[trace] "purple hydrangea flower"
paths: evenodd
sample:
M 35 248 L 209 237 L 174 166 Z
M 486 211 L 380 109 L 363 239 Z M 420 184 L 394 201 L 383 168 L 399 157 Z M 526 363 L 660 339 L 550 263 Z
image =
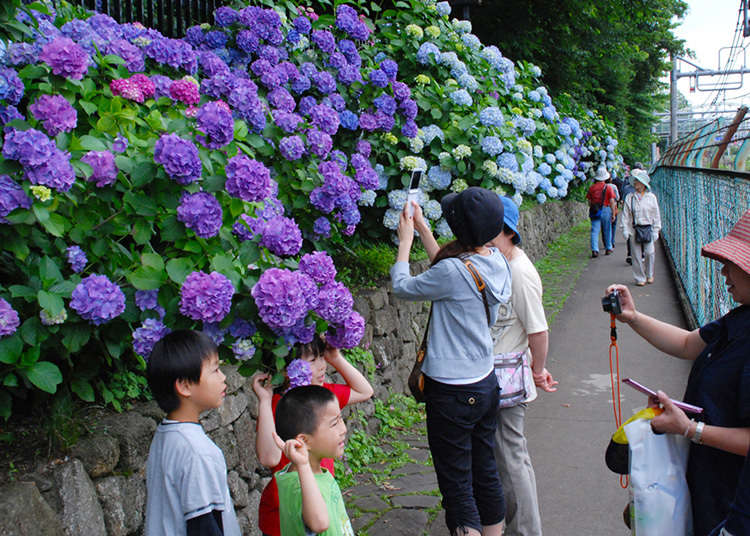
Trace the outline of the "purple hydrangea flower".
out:
M 242 154 L 238 154 L 230 159 L 225 167 L 225 173 L 227 177 L 225 187 L 228 193 L 233 196 L 248 201 L 259 201 L 267 197 L 271 194 L 271 185 L 270 170 L 261 162 L 253 160 Z
M 250 321 L 240 318 L 235 318 L 229 328 L 229 332 L 232 337 L 237 338 L 247 338 L 252 336 L 257 330 L 254 324 Z
M 312 370 L 309 362 L 300 358 L 298 358 L 291 361 L 286 368 L 286 374 L 289 381 L 289 385 L 287 390 L 297 387 L 311 385 L 312 379 Z
M 259 50 L 258 55 L 261 59 L 268 61 L 270 65 L 275 65 L 279 63 L 280 57 L 279 50 L 275 47 L 267 45 L 262 45 Z
M 417 103 L 411 99 L 405 99 L 399 104 L 399 108 L 403 116 L 408 120 L 413 120 L 417 117 L 418 109 Z
M 359 120 L 359 124 L 360 128 L 366 131 L 372 131 L 378 128 L 378 123 L 377 119 L 375 115 L 367 112 L 365 112 L 360 115 Z
M 326 238 L 330 236 L 331 228 L 329 220 L 325 217 L 321 216 L 314 221 L 313 227 L 313 231 L 315 234 L 317 236 Z
M 299 272 L 276 268 L 270 268 L 263 273 L 252 289 L 251 293 L 256 303 L 260 318 L 272 329 L 290 328 L 296 324 L 298 320 L 304 318 L 308 311 L 307 303 L 308 295 L 307 285 L 302 280 L 309 277 Z
M 22 187 L 15 182 L 12 178 L 7 175 L 0 175 L 0 223 L 6 223 L 9 221 L 5 217 L 17 208 L 22 208 L 27 209 L 31 208 L 32 201 L 26 194 Z
M 6 106 L 0 106 L 0 125 L 4 125 L 13 120 L 18 119 L 24 119 L 16 107 L 12 105 Z
M 414 120 L 407 120 L 402 127 L 401 131 L 404 136 L 408 138 L 415 138 L 418 133 L 418 126 Z
M 375 86 L 380 88 L 384 88 L 388 86 L 389 81 L 388 77 L 384 71 L 380 69 L 375 69 L 369 73 L 369 79 L 371 83 Z
M 336 48 L 336 42 L 332 33 L 326 30 L 314 30 L 311 36 L 312 42 L 322 51 L 327 54 L 330 54 L 334 52 Z
M 24 94 L 24 85 L 14 68 L 0 68 L 0 100 L 4 101 L 8 104 L 15 105 L 20 101 Z
M 296 105 L 294 98 L 286 89 L 279 87 L 269 92 L 266 97 L 269 103 L 276 108 L 287 112 L 291 112 L 295 109 Z
M 239 48 L 248 54 L 257 52 L 260 45 L 260 40 L 257 34 L 249 30 L 240 30 L 236 36 L 236 43 Z
M 348 317 L 340 324 L 336 326 L 330 326 L 326 334 L 326 342 L 335 347 L 340 348 L 352 348 L 358 345 L 364 334 L 365 328 L 365 323 L 363 317 L 355 311 L 351 311 Z
M 93 171 L 92 175 L 87 179 L 95 183 L 97 187 L 102 187 L 110 185 L 116 181 L 118 169 L 115 163 L 114 156 L 110 151 L 90 151 L 81 158 L 81 162 L 88 164 L 92 167 Z
M 112 147 L 112 151 L 119 153 L 124 153 L 127 148 L 129 143 L 128 139 L 120 134 L 119 133 L 113 142 Z
M 142 311 L 151 310 L 156 310 L 159 308 L 158 299 L 159 289 L 155 289 L 153 290 L 137 290 L 135 293 L 135 302 L 138 309 Z
M 344 128 L 348 130 L 356 130 L 359 125 L 359 118 L 356 113 L 349 110 L 344 110 L 339 113 L 340 125 Z
M 320 104 L 313 107 L 310 111 L 311 120 L 314 125 L 327 134 L 334 135 L 337 133 L 340 121 L 338 114 L 334 109 L 324 104 Z
M 230 109 L 227 104 L 220 101 L 214 101 L 204 104 L 198 111 L 196 117 L 198 130 L 205 133 L 205 136 L 200 135 L 196 137 L 206 146 L 213 149 L 217 149 L 223 147 L 233 140 L 234 123 Z
M 144 320 L 140 327 L 133 331 L 132 335 L 133 339 L 133 347 L 136 353 L 146 359 L 148 359 L 153 349 L 154 345 L 166 335 L 172 331 L 159 320 L 151 318 Z
M 411 96 L 411 91 L 407 84 L 402 82 L 394 81 L 392 83 L 393 93 L 395 97 L 398 101 L 403 101 Z
M 107 54 L 117 55 L 125 61 L 125 67 L 132 73 L 145 71 L 145 66 L 144 55 L 140 49 L 124 39 L 116 39 L 108 44 L 106 50 Z
M 303 93 L 311 88 L 311 83 L 310 79 L 306 76 L 301 73 L 291 78 L 292 79 L 291 88 L 294 93 L 299 94 Z
M 316 67 L 314 63 L 310 62 L 303 62 L 299 69 L 301 73 L 309 78 L 311 78 L 318 72 Z
M 125 309 L 125 297 L 121 289 L 104 275 L 93 274 L 83 279 L 73 290 L 70 305 L 81 317 L 94 325 L 99 325 L 107 322 L 119 316 Z
M 9 65 L 17 66 L 31 64 L 35 64 L 37 61 L 39 50 L 33 45 L 29 43 L 12 43 L 8 46 L 7 61 Z
M 356 146 L 357 152 L 366 158 L 369 158 L 371 151 L 371 145 L 368 141 L 364 140 L 359 140 Z
M 397 104 L 394 98 L 386 94 L 382 94 L 375 99 L 374 98 L 373 104 L 382 112 L 391 116 L 395 113 L 397 108 Z
M 80 80 L 88 70 L 89 62 L 89 56 L 83 48 L 67 37 L 58 37 L 43 47 L 39 59 L 45 62 L 51 67 L 54 74 L 73 79 Z
M 348 65 L 348 62 L 345 56 L 340 52 L 333 52 L 329 57 L 326 63 L 329 66 L 337 70 Z
M 397 76 L 398 70 L 398 64 L 394 61 L 390 59 L 384 59 L 380 64 L 380 68 L 387 76 L 390 81 L 395 81 Z
M 2 155 L 6 158 L 19 161 L 24 166 L 38 166 L 50 159 L 56 149 L 54 142 L 48 138 L 45 134 L 40 131 L 34 129 L 30 129 L 23 131 L 14 129 L 10 129 L 5 132 Z
M 297 114 L 281 110 L 274 110 L 272 114 L 275 124 L 288 133 L 296 131 L 298 124 L 304 121 L 302 117 Z
M 204 322 L 202 332 L 210 338 L 214 343 L 217 346 L 221 345 L 224 340 L 227 330 L 222 328 L 218 322 Z
M 222 221 L 222 211 L 221 206 L 214 196 L 206 192 L 198 192 L 193 194 L 185 193 L 182 197 L 180 204 L 177 209 L 177 219 L 185 224 L 188 228 L 193 229 L 197 236 L 204 238 L 209 238 L 217 235 L 221 227 Z
M 377 111 L 375 115 L 378 126 L 380 129 L 386 132 L 390 132 L 393 128 L 395 124 L 395 120 L 393 116 L 386 114 L 381 111 Z
M 248 339 L 237 339 L 232 345 L 232 350 L 234 354 L 235 358 L 241 361 L 245 361 L 250 359 L 254 356 L 256 349 L 252 342 L 252 340 Z
M 299 228 L 293 219 L 282 216 L 277 216 L 268 220 L 263 230 L 261 245 L 266 247 L 275 254 L 281 256 L 287 256 L 296 255 L 299 251 L 302 245 L 302 236 Z
M 155 88 L 155 93 L 154 98 L 157 99 L 162 97 L 166 97 L 172 99 L 170 92 L 170 88 L 173 81 L 172 79 L 168 77 L 163 75 L 156 74 L 149 77 L 154 84 Z
M 199 60 L 199 64 L 206 76 L 229 75 L 230 71 L 229 67 L 225 61 L 213 52 L 209 51 L 201 51 L 198 56 Z
M 199 25 L 195 25 L 188 28 L 185 35 L 185 40 L 194 47 L 197 47 L 203 43 L 204 37 L 204 33 Z
M 29 167 L 25 168 L 25 176 L 32 184 L 47 186 L 58 191 L 65 192 L 70 189 L 75 180 L 75 172 L 70 162 L 70 153 L 59 150 L 55 148 L 47 160 L 39 166 Z
M 313 81 L 317 89 L 323 94 L 327 94 L 335 92 L 337 88 L 335 79 L 329 72 L 325 71 L 320 71 L 313 76 Z
M 298 108 L 299 113 L 305 116 L 309 115 L 313 107 L 317 105 L 317 101 L 314 97 L 307 95 L 309 96 L 301 97 Z
M 216 25 L 223 27 L 229 26 L 239 20 L 239 13 L 235 10 L 230 7 L 222 6 L 217 9 L 214 13 L 214 18 Z
M 308 275 L 317 283 L 323 285 L 334 281 L 337 272 L 333 260 L 326 252 L 318 251 L 304 255 L 299 262 L 299 270 Z
M 337 93 L 333 93 L 326 97 L 323 102 L 330 105 L 333 109 L 339 112 L 343 111 L 346 107 L 346 101 L 341 95 Z
M 20 320 L 18 314 L 5 299 L 0 298 L 0 337 L 11 335 L 16 331 L 20 324 Z
M 154 161 L 159 164 L 163 165 L 166 172 L 170 177 L 180 184 L 188 184 L 200 178 L 202 166 L 197 148 L 191 141 L 181 138 L 175 134 L 164 134 L 157 140 L 154 150 Z
M 160 37 L 155 37 L 144 49 L 145 55 L 160 64 L 167 65 L 176 69 L 183 69 L 192 75 L 196 73 L 198 65 L 197 60 L 197 56 L 190 44 L 185 41 Z
M 72 269 L 76 273 L 80 273 L 85 267 L 88 262 L 88 260 L 83 250 L 79 246 L 75 245 L 67 248 L 66 251 L 68 261 Z
M 346 286 L 340 283 L 334 281 L 328 283 L 320 288 L 319 295 L 319 302 L 315 310 L 324 320 L 333 323 L 342 323 L 347 319 L 352 309 L 353 303 L 352 295 Z
M 310 129 L 307 133 L 307 143 L 311 152 L 322 158 L 326 157 L 332 148 L 333 143 L 331 137 L 327 134 L 317 129 Z
M 338 80 L 345 85 L 350 85 L 355 82 L 361 82 L 362 80 L 361 74 L 359 68 L 355 66 L 349 65 L 341 68 L 338 72 Z
M 201 271 L 193 271 L 186 279 L 181 288 L 180 313 L 194 320 L 200 320 L 206 322 L 219 322 L 230 312 L 232 297 L 235 290 L 230 280 L 225 276 L 215 271 L 208 274 Z
M 300 159 L 305 153 L 304 143 L 300 137 L 295 135 L 282 138 L 279 143 L 279 149 L 283 157 L 287 160 L 292 161 Z

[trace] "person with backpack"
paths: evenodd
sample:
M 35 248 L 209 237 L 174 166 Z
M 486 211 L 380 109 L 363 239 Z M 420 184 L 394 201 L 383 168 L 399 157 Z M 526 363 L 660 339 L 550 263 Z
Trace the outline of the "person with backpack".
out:
M 615 210 L 616 196 L 615 189 L 605 181 L 610 180 L 610 175 L 604 166 L 600 166 L 597 170 L 594 180 L 594 184 L 590 187 L 586 196 L 589 202 L 589 215 L 591 222 L 591 257 L 595 258 L 599 256 L 599 233 L 603 230 L 604 238 L 605 254 L 608 255 L 612 252 L 613 247 L 611 242 L 612 234 L 611 228 L 612 222 L 612 216 Z

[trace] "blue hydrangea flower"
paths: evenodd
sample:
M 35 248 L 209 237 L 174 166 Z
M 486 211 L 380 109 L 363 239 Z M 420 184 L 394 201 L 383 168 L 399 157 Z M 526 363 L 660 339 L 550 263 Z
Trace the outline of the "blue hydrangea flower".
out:
M 366 206 L 370 207 L 373 206 L 376 198 L 376 192 L 373 190 L 367 190 L 362 193 L 358 204 L 362 206 Z
M 545 194 L 543 193 L 538 193 L 536 197 L 537 202 L 540 204 L 542 204 L 546 202 L 547 198 Z
M 539 165 L 537 169 L 538 173 L 546 177 L 547 176 L 551 174 L 552 170 L 552 169 L 548 163 L 544 162 L 543 163 Z
M 495 156 L 499 154 L 503 151 L 503 145 L 500 139 L 494 136 L 487 136 L 481 139 L 480 144 L 483 151 L 491 156 Z
M 558 127 L 558 133 L 562 136 L 567 137 L 565 136 L 570 136 L 572 133 L 572 128 L 566 123 L 561 123 Z
M 155 344 L 171 331 L 162 321 L 148 317 L 132 334 L 133 340 L 133 347 L 136 353 L 146 359 L 149 357 Z
M 80 273 L 85 267 L 88 262 L 88 260 L 85 254 L 79 246 L 75 245 L 67 248 L 66 250 L 67 258 L 72 270 L 76 273 Z
M 457 105 L 462 106 L 470 106 L 473 104 L 473 100 L 470 94 L 464 89 L 460 89 L 449 94 L 449 96 L 452 102 Z
M 417 61 L 421 64 L 425 65 L 433 61 L 437 61 L 441 58 L 441 53 L 438 47 L 434 43 L 430 42 L 426 42 L 421 45 L 417 52 Z
M 321 237 L 326 237 L 330 236 L 331 228 L 329 220 L 325 217 L 321 216 L 314 221 L 313 226 L 313 231 L 316 236 Z
M 391 230 L 395 230 L 398 228 L 401 210 L 391 209 L 390 208 L 386 210 L 383 219 L 383 223 L 386 228 Z
M 502 113 L 498 107 L 487 107 L 480 111 L 479 117 L 481 123 L 485 126 L 493 126 L 498 127 L 502 125 L 504 121 L 504 118 Z
M 32 204 L 31 200 L 26 194 L 22 187 L 15 182 L 9 175 L 0 175 L 0 224 L 9 222 L 4 218 L 17 208 L 21 208 L 30 209 Z
M 519 164 L 515 154 L 506 152 L 499 155 L 497 159 L 497 165 L 501 168 L 507 169 L 513 172 L 519 171 Z
M 438 220 L 442 215 L 442 210 L 440 202 L 434 200 L 430 200 L 424 203 L 423 212 L 425 217 L 431 220 Z
M 435 7 L 437 12 L 440 16 L 446 16 L 450 15 L 451 11 L 451 7 L 449 2 L 446 1 L 442 1 L 437 3 Z
M 450 171 L 444 169 L 439 166 L 431 166 L 427 174 L 427 177 L 430 184 L 434 190 L 445 190 L 450 186 L 452 178 Z
M 453 233 L 449 225 L 445 219 L 441 218 L 437 223 L 435 227 L 436 232 L 440 237 L 447 238 L 453 236 Z

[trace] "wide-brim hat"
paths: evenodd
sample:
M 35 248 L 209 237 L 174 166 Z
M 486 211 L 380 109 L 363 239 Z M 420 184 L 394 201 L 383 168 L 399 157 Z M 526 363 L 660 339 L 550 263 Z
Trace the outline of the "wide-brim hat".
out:
M 643 184 L 648 189 L 650 189 L 650 178 L 648 174 L 645 170 L 641 169 L 633 169 L 631 172 L 631 176 L 633 180 L 637 180 Z
M 747 210 L 727 235 L 704 246 L 701 250 L 701 254 L 706 257 L 724 262 L 728 261 L 733 263 L 740 267 L 745 273 L 750 274 L 750 210 Z
M 521 236 L 518 230 L 519 212 L 518 206 L 516 204 L 512 199 L 506 196 L 502 196 L 501 200 L 503 204 L 504 212 L 504 224 L 514 232 L 517 238 L 513 243 L 517 245 L 521 243 Z
M 483 246 L 502 232 L 504 220 L 504 210 L 502 202 L 497 194 L 486 189 L 478 187 L 470 187 L 457 194 L 452 193 L 445 196 L 441 201 L 441 205 L 444 216 L 456 239 L 465 246 L 474 247 Z
M 605 167 L 602 166 L 597 169 L 596 174 L 594 177 L 595 182 L 596 181 L 605 181 L 610 178 L 610 174 Z

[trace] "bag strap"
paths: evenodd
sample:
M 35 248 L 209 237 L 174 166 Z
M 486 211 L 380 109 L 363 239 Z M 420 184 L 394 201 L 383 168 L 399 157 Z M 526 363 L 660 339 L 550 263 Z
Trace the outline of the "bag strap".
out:
M 478 271 L 468 258 L 475 253 L 463 253 L 458 256 L 461 259 L 471 275 L 476 285 L 479 292 L 481 293 L 485 310 L 488 326 L 491 326 L 489 307 L 488 300 L 486 294 L 486 284 Z
M 433 310 L 433 306 L 431 302 L 428 318 L 427 324 L 426 324 L 421 344 L 420 343 L 420 348 L 426 348 L 429 329 L 430 324 Z

